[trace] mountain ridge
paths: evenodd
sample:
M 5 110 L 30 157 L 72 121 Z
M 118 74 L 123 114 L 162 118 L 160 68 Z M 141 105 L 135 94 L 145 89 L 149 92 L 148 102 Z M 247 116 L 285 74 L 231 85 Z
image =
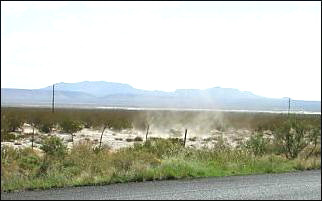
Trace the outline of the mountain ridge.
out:
M 102 97 L 106 95 L 115 94 L 142 93 L 140 94 L 149 93 L 174 94 L 181 93 L 186 93 L 190 94 L 194 92 L 200 93 L 200 92 L 204 93 L 208 93 L 214 90 L 220 90 L 218 91 L 224 90 L 226 94 L 228 91 L 231 92 L 241 93 L 259 97 L 261 96 L 256 95 L 251 92 L 247 91 L 240 91 L 239 89 L 231 88 L 223 88 L 218 86 L 204 89 L 177 89 L 172 92 L 167 92 L 160 90 L 147 90 L 139 89 L 135 88 L 128 84 L 122 83 L 113 82 L 97 81 L 84 81 L 80 82 L 72 83 L 67 83 L 63 82 L 55 84 L 55 90 L 68 91 L 76 91 L 88 93 L 94 95 L 98 97 Z M 48 87 L 38 89 L 41 90 L 52 90 L 52 86 L 46 86 Z M 118 92 L 112 92 L 111 89 L 112 89 Z M 89 90 L 93 90 L 90 93 Z M 118 90 L 121 89 L 123 90 Z
M 59 83 L 55 85 L 55 105 L 76 105 L 80 106 L 88 104 L 92 106 L 143 107 L 185 108 L 216 109 L 263 110 L 287 110 L 288 106 L 288 101 L 285 97 L 281 98 L 269 98 L 257 95 L 248 91 L 241 91 L 237 89 L 231 88 L 214 87 L 205 89 L 177 89 L 172 92 L 168 92 L 157 90 L 152 91 L 137 89 L 128 84 L 100 81 L 85 81 L 74 83 Z M 43 104 L 50 107 L 52 99 L 52 86 L 48 86 L 40 89 L 19 89 L 1 88 L 1 105 L 38 104 Z M 291 108 L 294 110 L 316 111 L 321 112 L 321 101 L 313 101 L 291 100 Z

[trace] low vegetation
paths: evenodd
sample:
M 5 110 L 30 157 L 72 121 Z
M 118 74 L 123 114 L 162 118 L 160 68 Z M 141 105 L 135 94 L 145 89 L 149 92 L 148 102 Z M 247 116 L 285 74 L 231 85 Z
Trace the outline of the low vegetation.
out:
M 60 138 L 52 136 L 41 138 L 41 151 L 30 147 L 17 149 L 7 146 L 1 146 L 1 191 L 8 191 L 28 189 L 43 189 L 55 187 L 90 185 L 99 185 L 123 182 L 203 177 L 214 176 L 240 175 L 258 173 L 267 173 L 284 172 L 300 170 L 317 169 L 321 168 L 321 135 L 320 116 L 315 117 L 304 115 L 292 116 L 288 119 L 286 115 L 257 114 L 253 117 L 249 114 L 228 114 L 223 117 L 224 121 L 219 121 L 220 129 L 235 128 L 245 128 L 253 130 L 253 134 L 248 140 L 241 142 L 240 146 L 232 147 L 222 137 L 215 140 L 212 148 L 197 149 L 184 145 L 182 138 L 173 138 L 165 139 L 152 137 L 147 140 L 138 137 L 125 139 L 134 142 L 133 146 L 112 151 L 109 146 L 98 146 L 89 140 L 85 140 L 74 144 L 71 149 L 67 149 Z M 117 130 L 134 127 L 146 130 L 146 119 L 154 119 L 151 121 L 161 121 L 162 119 L 159 113 L 135 111 L 100 111 L 72 110 L 59 110 L 54 115 L 43 109 L 36 110 L 40 116 L 47 115 L 47 119 L 39 118 L 49 122 L 49 128 L 60 128 L 68 133 L 75 133 L 80 128 L 84 126 L 88 128 L 107 126 L 112 129 Z M 11 131 L 18 131 L 21 127 L 21 123 L 14 122 L 29 122 L 30 114 L 25 109 L 15 108 L 6 108 L 5 112 L 1 114 L 1 141 L 13 138 Z M 163 112 L 164 120 L 160 123 L 167 125 L 171 121 L 167 117 L 178 115 L 174 121 L 187 125 L 196 119 L 189 111 L 177 114 L 170 112 Z M 108 124 L 97 124 L 97 118 L 104 118 L 109 119 Z M 265 134 L 267 130 L 271 131 L 271 137 Z M 188 138 L 189 141 L 193 141 L 197 138 Z M 199 120 L 204 121 L 204 117 L 198 117 Z M 68 130 L 72 124 L 75 129 Z M 68 119 L 69 124 L 61 119 Z M 93 118 L 89 121 L 90 113 Z M 20 120 L 10 121 L 16 118 Z

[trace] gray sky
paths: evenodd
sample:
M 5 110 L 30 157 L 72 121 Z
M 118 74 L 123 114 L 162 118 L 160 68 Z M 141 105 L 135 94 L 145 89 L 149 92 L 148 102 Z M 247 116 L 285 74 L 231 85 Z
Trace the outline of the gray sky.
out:
M 273 98 L 289 97 L 304 100 L 321 100 L 321 2 L 159 2 L 57 2 L 53 1 L 31 2 L 13 2 L 1 1 L 1 87 L 32 89 L 45 87 L 59 82 L 102 81 L 127 83 L 138 89 L 171 91 L 181 88 L 198 88 L 203 89 L 218 86 L 250 91 L 256 94 Z

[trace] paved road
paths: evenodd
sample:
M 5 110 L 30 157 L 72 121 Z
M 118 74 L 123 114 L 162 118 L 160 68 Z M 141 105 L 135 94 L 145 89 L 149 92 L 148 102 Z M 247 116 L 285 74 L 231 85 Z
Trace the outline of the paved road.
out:
M 1 193 L 1 200 L 6 199 L 314 199 L 321 200 L 321 170 L 315 170 L 313 171 L 307 171 L 290 173 L 241 176 L 217 177 L 200 179 L 182 180 L 162 181 L 119 184 L 115 184 L 103 186 L 77 187 L 69 188 L 55 189 L 43 191 L 29 191 L 17 193 Z

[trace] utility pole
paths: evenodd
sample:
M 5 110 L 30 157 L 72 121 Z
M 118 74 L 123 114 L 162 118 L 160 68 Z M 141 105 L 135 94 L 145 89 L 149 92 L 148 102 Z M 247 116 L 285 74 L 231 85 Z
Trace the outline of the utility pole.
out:
M 54 113 L 54 85 L 53 83 L 53 88 L 52 101 L 52 113 Z

